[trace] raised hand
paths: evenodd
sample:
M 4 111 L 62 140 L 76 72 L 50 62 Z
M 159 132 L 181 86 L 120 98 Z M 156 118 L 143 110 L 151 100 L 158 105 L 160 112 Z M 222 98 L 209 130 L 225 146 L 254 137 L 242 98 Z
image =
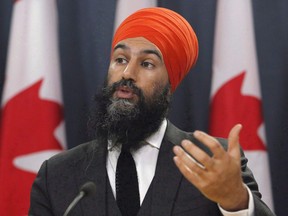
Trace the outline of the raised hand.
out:
M 228 211 L 236 211 L 248 208 L 248 204 L 249 198 L 247 189 L 245 187 L 241 177 L 241 172 L 239 134 L 241 130 L 242 126 L 238 123 L 230 131 L 228 139 L 228 150 L 226 151 L 218 141 L 213 137 L 203 132 L 199 131 L 194 131 L 194 137 L 208 147 L 214 155 L 211 157 L 205 152 L 189 140 L 184 140 L 180 143 L 183 148 L 179 146 L 175 146 L 173 150 L 175 154 L 174 161 L 180 171 L 186 178 L 189 181 L 201 191 L 201 193 L 209 199 L 219 204 L 224 209 Z

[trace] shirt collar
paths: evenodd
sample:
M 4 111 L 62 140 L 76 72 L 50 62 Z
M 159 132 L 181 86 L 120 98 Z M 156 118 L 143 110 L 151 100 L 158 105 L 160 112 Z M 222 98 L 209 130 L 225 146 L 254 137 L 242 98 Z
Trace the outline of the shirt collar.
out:
M 158 130 L 150 136 L 147 138 L 146 138 L 145 142 L 146 142 L 152 146 L 158 149 L 160 149 L 161 143 L 163 139 L 167 126 L 167 121 L 168 120 L 164 119 L 161 124 Z M 113 140 L 108 140 L 108 144 L 107 148 L 109 152 L 111 150 L 115 147 L 120 147 L 114 144 L 117 144 L 111 141 Z
M 148 143 L 152 146 L 158 149 L 160 149 L 161 144 L 166 130 L 167 125 L 167 121 L 168 120 L 164 119 L 161 124 L 158 130 L 145 140 Z

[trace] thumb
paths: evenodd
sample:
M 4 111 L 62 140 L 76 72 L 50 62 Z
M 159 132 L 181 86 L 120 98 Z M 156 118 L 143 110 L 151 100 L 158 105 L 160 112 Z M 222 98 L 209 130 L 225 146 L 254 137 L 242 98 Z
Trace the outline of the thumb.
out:
M 231 130 L 228 137 L 228 153 L 233 157 L 237 159 L 240 159 L 240 150 L 239 135 L 242 128 L 242 125 L 240 124 L 236 124 Z

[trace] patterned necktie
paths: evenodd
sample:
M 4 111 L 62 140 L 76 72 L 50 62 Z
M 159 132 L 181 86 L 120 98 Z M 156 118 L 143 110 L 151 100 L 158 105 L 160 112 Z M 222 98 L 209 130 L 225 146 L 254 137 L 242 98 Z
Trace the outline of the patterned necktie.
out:
M 140 206 L 140 200 L 138 183 L 137 172 L 134 160 L 129 150 L 122 148 L 120 155 L 118 159 L 116 171 L 116 198 L 118 206 L 123 216 L 136 216 L 139 210 Z

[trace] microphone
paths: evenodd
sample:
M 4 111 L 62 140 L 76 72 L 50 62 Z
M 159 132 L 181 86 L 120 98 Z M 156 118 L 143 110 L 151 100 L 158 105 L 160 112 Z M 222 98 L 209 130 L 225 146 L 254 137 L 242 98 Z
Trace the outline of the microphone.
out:
M 87 182 L 80 188 L 80 192 L 78 194 L 70 204 L 66 210 L 63 216 L 67 216 L 70 212 L 84 196 L 90 196 L 94 195 L 96 191 L 96 187 L 95 183 L 91 182 Z

